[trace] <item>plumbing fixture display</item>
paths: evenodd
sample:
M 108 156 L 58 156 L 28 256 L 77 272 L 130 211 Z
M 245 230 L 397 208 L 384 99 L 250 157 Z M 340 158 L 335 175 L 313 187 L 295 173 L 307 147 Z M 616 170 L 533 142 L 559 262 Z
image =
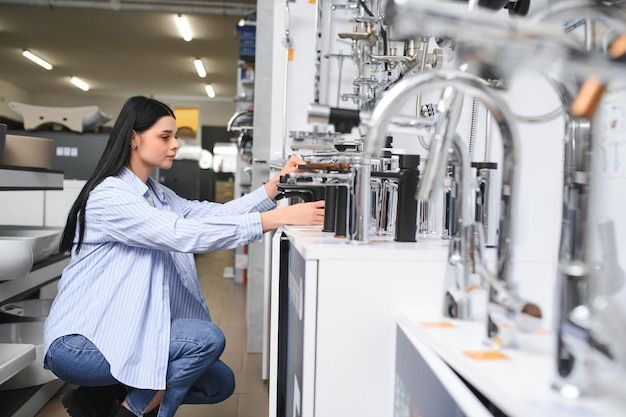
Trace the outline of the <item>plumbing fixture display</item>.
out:
M 518 145 L 518 139 L 514 130 L 513 119 L 508 107 L 487 83 L 479 77 L 464 72 L 448 70 L 440 70 L 414 76 L 398 83 L 382 98 L 372 115 L 371 128 L 366 139 L 366 153 L 374 154 L 382 145 L 380 140 L 386 136 L 385 130 L 392 115 L 410 94 L 421 88 L 444 88 L 437 107 L 439 115 L 432 138 L 429 157 L 418 190 L 418 198 L 426 200 L 430 199 L 435 188 L 439 188 L 443 180 L 443 171 L 446 163 L 448 151 L 455 135 L 455 130 L 459 119 L 464 92 L 470 93 L 482 100 L 489 109 L 500 130 L 503 148 L 500 229 L 498 243 L 497 278 L 508 291 L 513 291 L 513 283 L 509 273 L 512 254 L 511 224 L 515 199 L 514 193 L 516 189 L 514 170 Z M 489 324 L 487 333 L 490 339 L 496 339 L 498 335 L 497 327 Z M 466 224 L 469 210 L 462 210 L 464 214 L 460 220 Z M 491 294 L 490 301 L 495 300 L 495 294 Z M 502 322 L 502 327 L 509 324 Z M 362 206 L 363 212 L 367 206 Z M 463 206 L 467 203 L 461 202 Z
M 592 77 L 585 82 L 570 107 L 569 133 L 565 148 L 564 195 L 563 216 L 557 287 L 558 291 L 557 362 L 557 371 L 553 387 L 566 397 L 594 394 L 597 389 L 599 355 L 615 360 L 613 349 L 624 351 L 623 331 L 607 324 L 606 313 L 612 303 L 611 297 L 599 289 L 606 286 L 615 276 L 619 286 L 620 267 L 615 268 L 615 243 L 612 224 L 599 225 L 605 258 L 605 268 L 613 272 L 598 277 L 597 267 L 590 261 L 588 252 L 589 226 L 589 187 L 592 170 L 592 153 L 595 148 L 592 125 L 592 120 L 605 86 Z M 622 312 L 613 309 L 611 319 L 623 323 L 626 318 Z M 610 334 L 605 330 L 613 330 Z
M 307 164 L 298 167 L 299 171 L 282 176 L 278 185 L 280 193 L 278 198 L 293 197 L 306 201 L 325 200 L 323 232 L 333 232 L 336 238 L 345 238 L 349 236 L 348 229 L 350 222 L 350 216 L 353 181 L 351 170 L 351 156 L 337 153 L 321 153 L 302 157 Z
M 537 68 L 545 64 L 547 68 L 556 63 L 559 69 L 556 73 L 546 70 L 552 77 L 579 80 L 597 72 L 605 80 L 617 76 L 623 69 L 612 64 L 606 59 L 587 52 L 595 50 L 588 45 L 582 45 L 573 37 L 567 36 L 559 26 L 521 20 L 505 21 L 481 12 L 464 13 L 457 9 L 447 9 L 440 4 L 416 1 L 388 2 L 386 19 L 395 29 L 396 35 L 404 39 L 418 37 L 421 30 L 431 33 L 444 33 L 460 42 L 455 48 L 461 57 L 476 59 L 475 51 L 480 51 L 481 62 L 472 61 L 473 72 L 486 67 L 506 76 L 511 73 L 516 65 L 526 65 Z M 564 225 L 561 242 L 561 259 L 564 252 L 576 252 L 575 245 L 581 244 L 587 216 L 585 207 L 586 195 L 586 163 L 590 149 L 584 138 L 589 135 L 583 131 L 589 129 L 582 120 L 575 123 L 570 122 L 570 137 L 583 137 L 570 150 L 575 155 L 565 155 L 566 164 L 571 160 L 575 168 L 570 171 L 566 168 L 566 185 L 569 174 L 575 183 L 566 190 L 563 219 Z M 513 291 L 513 285 L 506 279 L 508 254 L 501 249 L 510 245 L 510 230 L 501 229 L 498 239 L 498 281 L 507 283 L 506 291 Z M 576 3 L 594 11 L 593 17 L 600 16 L 608 20 L 620 20 L 621 12 L 615 9 L 598 11 L 603 7 L 589 2 Z M 431 171 L 428 163 L 421 184 L 424 197 L 428 197 L 427 184 L 437 184 L 438 178 L 430 178 L 434 171 L 441 178 L 441 159 L 438 168 Z M 490 339 L 506 346 L 496 320 L 490 315 L 488 330 Z M 507 168 L 503 165 L 502 211 L 510 209 L 511 202 L 506 200 Z M 573 83 L 569 80 L 558 83 L 566 105 Z M 496 290 L 490 289 L 490 306 L 498 306 Z M 550 51 L 550 62 L 537 58 L 539 51 Z M 449 138 L 445 145 L 434 149 L 436 155 L 443 155 L 442 148 L 447 149 Z M 591 18 L 583 13 L 583 21 L 589 29 L 592 25 L 586 22 Z M 590 96 L 597 102 L 602 94 L 597 91 Z M 434 139 L 441 140 L 446 136 L 435 134 Z M 588 119 L 590 112 L 578 112 Z M 510 59 L 501 55 L 516 54 Z M 582 187 L 574 185 L 578 182 L 583 183 Z M 513 123 L 514 119 L 510 118 L 506 122 Z M 386 100 L 384 96 L 378 107 Z M 573 209 L 569 208 L 571 204 L 577 205 Z M 501 63 L 497 64 L 496 54 Z M 531 33 L 533 40 L 527 39 Z M 505 221 L 503 226 L 511 226 Z M 573 279 L 569 282 L 579 282 Z
M 391 154 L 391 142 L 388 138 L 386 147 L 381 158 L 372 160 L 371 194 L 373 223 L 372 228 L 372 234 L 378 236 L 392 236 L 395 234 L 396 218 L 398 207 L 398 183 L 396 174 L 399 172 L 399 156 Z
M 415 194 L 419 179 L 419 171 L 420 155 L 398 154 L 398 170 L 371 172 L 371 179 L 380 179 L 380 196 L 375 206 L 376 212 L 375 217 L 380 225 L 377 229 L 386 230 L 390 227 L 389 220 L 393 221 L 393 228 L 394 240 L 400 242 L 415 242 L 417 234 L 417 214 L 418 206 Z
M 611 291 L 598 288 L 620 288 L 621 267 L 609 225 L 591 223 L 585 205 L 589 203 L 590 178 L 588 160 L 594 149 L 592 113 L 569 110 L 583 80 L 596 73 L 602 84 L 624 73 L 625 66 L 604 57 L 620 31 L 601 37 L 596 44 L 583 45 L 577 37 L 592 26 L 586 19 L 554 24 L 561 16 L 539 19 L 515 19 L 485 10 L 524 8 L 520 1 L 464 8 L 461 3 L 403 0 L 389 0 L 382 12 L 379 1 L 349 2 L 328 13 L 348 16 L 355 30 L 339 30 L 336 43 L 353 47 L 350 57 L 331 49 L 320 51 L 320 78 L 326 76 L 323 57 L 344 75 L 356 70 L 351 85 L 331 77 L 323 81 L 334 87 L 308 106 L 308 123 L 332 128 L 343 137 L 358 135 L 361 147 L 352 150 L 346 172 L 315 172 L 314 164 L 297 175 L 309 175 L 324 185 L 327 205 L 340 205 L 345 227 L 329 214 L 323 231 L 345 237 L 350 243 L 375 245 L 392 236 L 401 243 L 432 236 L 432 212 L 447 213 L 445 225 L 436 236 L 448 251 L 437 310 L 450 319 L 478 321 L 485 334 L 482 345 L 490 349 L 524 349 L 529 341 L 541 326 L 556 326 L 548 337 L 559 344 L 554 384 L 560 393 L 590 392 L 601 361 L 624 362 L 625 350 L 624 315 Z M 522 117 L 517 114 L 515 83 L 520 69 L 548 79 L 558 96 L 557 110 L 542 116 Z M 402 188 L 400 160 L 402 154 L 419 155 L 421 166 L 411 175 L 411 187 Z M 584 237 L 597 228 L 604 236 L 600 262 L 590 259 Z M 529 225 L 529 197 L 546 204 L 545 217 Z M 527 137 L 523 134 L 547 120 L 567 129 Z M 533 234 L 524 231 L 541 229 L 550 222 L 549 236 L 536 247 Z M 544 91 L 529 90 L 523 95 L 541 108 Z M 598 8 L 600 2 L 561 2 Z M 491 153 L 490 125 L 493 121 L 495 152 Z M 328 155 L 345 153 L 341 149 L 318 149 Z M 403 208 L 411 207 L 410 220 L 402 218 Z M 552 182 L 547 186 L 536 179 L 542 174 Z M 487 261 L 484 246 L 496 248 Z M 468 121 L 468 103 L 477 109 Z M 558 305 L 548 293 L 553 289 L 558 293 Z M 389 134 L 394 134 L 393 149 L 386 143 Z M 474 159 L 474 146 L 486 152 Z M 601 91 L 593 92 L 594 101 L 602 99 Z M 529 159 L 529 150 L 543 155 Z M 545 191 L 553 192 L 549 199 L 542 198 Z M 556 10 L 560 2 L 555 1 L 549 7 Z M 418 166 L 402 165 L 407 171 Z
M 625 67 L 602 56 L 614 43 L 619 30 L 584 46 L 577 37 L 591 26 L 585 19 L 564 24 L 534 19 L 512 19 L 509 15 L 529 6 L 520 2 L 472 2 L 477 9 L 458 2 L 389 0 L 382 11 L 380 1 L 349 2 L 322 10 L 336 18 L 342 14 L 355 30 L 338 29 L 334 22 L 323 29 L 339 47 L 318 50 L 319 78 L 330 87 L 308 105 L 308 123 L 320 132 L 329 129 L 343 137 L 355 136 L 361 146 L 351 149 L 347 172 L 316 171 L 314 163 L 325 163 L 321 157 L 300 173 L 324 184 L 327 206 L 341 206 L 342 226 L 329 212 L 323 230 L 355 244 L 378 244 L 392 237 L 399 243 L 433 237 L 432 212 L 447 213 L 445 227 L 437 229 L 437 243 L 448 250 L 437 301 L 437 311 L 449 319 L 477 321 L 485 335 L 481 345 L 491 350 L 516 348 L 510 355 L 524 355 L 529 342 L 540 327 L 555 326 L 545 340 L 559 341 L 558 369 L 548 369 L 549 374 L 562 372 L 553 383 L 559 392 L 590 392 L 601 361 L 624 362 L 624 314 L 617 309 L 620 300 L 595 287 L 620 288 L 607 277 L 620 277 L 619 250 L 601 249 L 601 261 L 593 262 L 586 245 L 581 246 L 582 262 L 562 262 L 557 258 L 574 253 L 588 229 L 600 228 L 610 242 L 611 228 L 590 222 L 584 208 L 591 183 L 584 164 L 593 151 L 592 116 L 584 111 L 577 118 L 568 110 L 583 80 L 596 73 L 602 83 L 623 74 Z M 402 154 L 419 155 L 421 164 L 412 177 L 411 192 L 402 194 L 400 159 Z M 555 89 L 516 91 L 519 72 L 525 71 L 553 85 Z M 545 103 L 552 111 L 541 116 L 518 117 L 517 104 L 527 99 L 540 110 Z M 330 148 L 309 150 L 333 155 L 348 153 Z M 552 105 L 543 95 L 556 92 L 558 104 Z M 422 242 L 416 245 L 394 243 L 394 247 L 411 248 L 434 242 Z M 407 220 L 400 215 L 409 206 L 416 209 Z M 560 128 L 553 131 L 538 125 L 548 121 Z M 597 7 L 600 2 L 563 2 Z M 537 218 L 530 205 L 546 210 Z M 468 105 L 472 103 L 476 109 L 469 121 Z M 385 142 L 390 134 L 394 135 L 393 149 Z M 545 239 L 539 242 L 536 230 L 543 230 Z M 554 302 L 552 290 L 564 301 Z M 294 134 L 292 140 L 298 148 L 300 140 Z M 486 246 L 496 248 L 485 257 Z M 597 90 L 593 95 L 598 101 L 603 95 Z M 556 9 L 560 2 L 552 1 L 549 7 Z M 532 128 L 542 131 L 531 137 Z M 350 44 L 352 54 L 343 53 Z M 344 79 L 335 78 L 338 69 Z M 553 358 L 553 349 L 544 355 Z
M 626 345 L 623 327 L 626 318 L 622 309 L 616 309 L 615 291 L 607 295 L 606 288 L 621 289 L 621 268 L 617 265 L 613 223 L 605 219 L 596 220 L 590 215 L 592 183 L 597 187 L 602 184 L 592 176 L 600 170 L 593 165 L 594 155 L 599 149 L 597 136 L 601 131 L 595 127 L 595 114 L 606 88 L 607 77 L 600 68 L 596 74 L 592 68 L 578 90 L 578 85 L 561 86 L 563 103 L 568 109 L 564 152 L 563 207 L 557 278 L 557 329 L 556 370 L 553 387 L 566 398 L 598 394 L 601 363 L 608 360 L 619 363 L 623 374 L 625 365 L 623 353 Z M 535 17 L 538 21 L 563 21 L 564 32 L 581 32 L 580 40 L 588 54 L 603 55 L 618 61 L 624 56 L 623 42 L 626 38 L 626 14 L 612 3 L 579 1 L 557 3 Z M 596 225 L 604 261 L 599 265 L 591 259 L 590 250 Z

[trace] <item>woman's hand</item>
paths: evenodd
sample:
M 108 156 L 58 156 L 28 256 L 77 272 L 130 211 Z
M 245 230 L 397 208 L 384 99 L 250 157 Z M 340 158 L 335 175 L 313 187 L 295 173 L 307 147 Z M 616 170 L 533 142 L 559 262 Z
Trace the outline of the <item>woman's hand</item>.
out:
M 264 184 L 265 190 L 267 194 L 270 199 L 274 199 L 278 194 L 277 184 L 279 183 L 280 177 L 289 173 L 298 171 L 298 165 L 304 165 L 306 162 L 296 155 L 292 155 L 278 174 Z
M 261 213 L 261 220 L 263 232 L 275 229 L 284 225 L 312 226 L 317 225 L 323 225 L 324 221 L 324 210 L 325 202 L 322 200 L 313 202 L 299 203 L 282 207 Z

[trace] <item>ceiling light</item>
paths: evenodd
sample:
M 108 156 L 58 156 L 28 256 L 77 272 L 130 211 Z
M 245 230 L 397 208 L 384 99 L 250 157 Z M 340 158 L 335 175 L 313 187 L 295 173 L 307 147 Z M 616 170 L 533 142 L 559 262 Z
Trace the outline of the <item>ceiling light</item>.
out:
M 84 91 L 88 91 L 90 87 L 89 86 L 86 82 L 76 77 L 72 76 L 71 78 L 70 76 L 70 82 L 79 88 Z
M 205 78 L 207 74 L 205 68 L 201 59 L 199 58 L 198 58 L 194 60 L 194 65 L 198 74 L 200 78 Z
M 31 52 L 27 50 L 23 50 L 22 55 L 27 58 L 33 62 L 34 62 L 47 70 L 51 70 L 53 67 L 51 64 L 39 57 Z
M 191 28 L 188 21 L 184 15 L 178 14 L 176 17 L 176 23 L 178 28 L 181 35 L 186 42 L 191 41 L 193 37 L 192 34 Z
M 213 87 L 212 84 L 206 84 L 205 89 L 207 94 L 210 98 L 214 98 L 215 96 L 216 95 Z

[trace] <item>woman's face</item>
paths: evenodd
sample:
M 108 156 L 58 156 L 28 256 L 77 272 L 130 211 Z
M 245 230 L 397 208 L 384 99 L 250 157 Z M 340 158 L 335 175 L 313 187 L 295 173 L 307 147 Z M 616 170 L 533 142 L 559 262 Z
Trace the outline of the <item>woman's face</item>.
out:
M 133 172 L 145 181 L 154 168 L 170 169 L 180 145 L 175 135 L 177 131 L 175 118 L 171 116 L 163 116 L 149 129 L 141 133 L 133 132 L 133 137 L 131 141 L 131 148 L 130 167 Z

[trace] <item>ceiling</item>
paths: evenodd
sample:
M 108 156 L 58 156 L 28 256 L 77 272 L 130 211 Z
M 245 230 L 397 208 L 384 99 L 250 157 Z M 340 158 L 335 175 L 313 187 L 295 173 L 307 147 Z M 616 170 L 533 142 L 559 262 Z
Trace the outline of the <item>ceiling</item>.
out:
M 172 99 L 191 100 L 207 100 L 204 84 L 212 83 L 216 91 L 216 100 L 232 101 L 236 94 L 236 78 L 240 44 L 235 29 L 238 20 L 254 11 L 256 0 L 241 0 L 237 3 L 194 0 L 149 1 L 145 0 L 32 0 L 0 1 L 0 79 L 31 93 L 57 95 L 90 95 L 124 97 L 138 94 Z M 173 18 L 178 12 L 187 15 L 195 38 L 186 43 L 179 34 Z M 50 62 L 54 67 L 50 72 L 29 61 L 21 55 L 22 49 L 27 49 Z M 86 93 L 69 83 L 69 76 L 79 77 L 90 85 L 90 90 Z M 207 71 L 207 77 L 203 79 L 197 75 L 193 63 L 196 56 L 202 59 Z

